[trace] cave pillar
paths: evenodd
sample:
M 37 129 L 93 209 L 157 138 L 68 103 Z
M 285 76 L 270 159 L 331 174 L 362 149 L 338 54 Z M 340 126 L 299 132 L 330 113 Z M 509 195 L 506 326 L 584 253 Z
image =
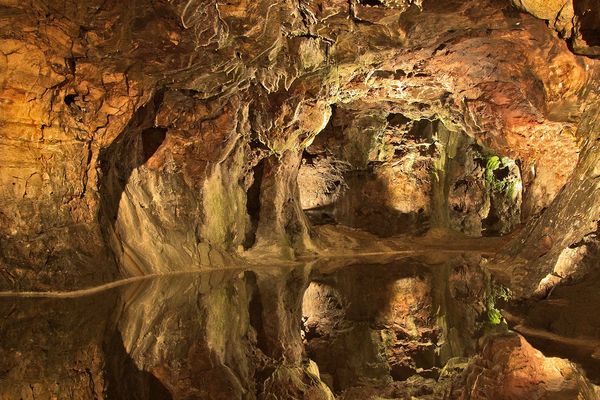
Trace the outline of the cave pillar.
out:
M 283 252 L 306 249 L 312 247 L 309 231 L 309 224 L 300 204 L 297 178 L 302 156 L 301 151 L 288 150 L 279 157 L 271 157 L 265 160 L 260 193 L 260 218 L 257 229 L 257 245 L 261 247 L 274 245 Z M 291 256 L 293 254 L 283 254 Z

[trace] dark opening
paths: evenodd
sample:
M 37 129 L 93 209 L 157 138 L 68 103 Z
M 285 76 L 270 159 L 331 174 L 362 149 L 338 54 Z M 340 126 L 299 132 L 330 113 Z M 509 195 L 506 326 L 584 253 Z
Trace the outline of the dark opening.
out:
M 582 38 L 583 38 L 586 43 L 590 46 L 600 46 L 600 29 L 581 29 Z
M 64 102 L 67 106 L 71 106 L 75 101 L 78 96 L 77 94 L 69 94 L 64 97 Z
M 587 44 L 589 46 L 600 46 L 600 10 L 597 6 L 597 0 L 575 0 L 574 5 L 575 13 L 579 19 L 580 27 L 579 31 L 580 31 L 582 38 Z
M 164 141 L 166 137 L 167 128 L 157 127 L 152 127 L 143 130 L 141 134 L 142 144 L 143 159 L 143 163 L 147 162 L 157 150 Z
M 384 6 L 384 5 L 383 1 L 379 0 L 359 0 L 359 4 L 363 5 L 376 6 Z
M 417 370 L 411 366 L 406 364 L 402 364 L 398 363 L 400 364 L 395 364 L 391 365 L 390 374 L 394 381 L 404 381 L 413 376 L 417 374 Z
M 396 127 L 400 127 L 405 125 L 411 122 L 411 120 L 402 114 L 398 113 L 392 113 L 388 114 L 387 119 L 388 125 Z
M 500 181 L 505 179 L 508 178 L 510 171 L 508 166 L 507 166 L 503 168 L 499 168 L 493 171 L 493 176 L 494 174 L 495 179 Z
M 318 158 L 319 155 L 317 154 L 313 154 L 308 151 L 305 149 L 302 156 L 303 160 L 305 160 L 306 164 L 312 165 L 314 164 L 314 160 Z
M 433 128 L 434 126 L 432 122 L 426 119 L 415 121 L 412 127 L 406 134 L 406 138 L 418 141 L 421 140 L 428 140 L 432 135 Z
M 490 201 L 490 210 L 487 218 L 483 219 L 482 222 L 483 229 L 482 236 L 493 236 L 499 234 L 498 224 L 502 221 L 499 217 L 493 197 Z
M 256 238 L 256 232 L 260 216 L 260 199 L 261 185 L 264 168 L 264 160 L 261 160 L 253 169 L 253 182 L 247 191 L 247 200 L 246 202 L 247 212 L 250 218 L 250 227 L 246 235 L 244 243 L 244 248 L 247 249 L 251 248 L 255 244 Z

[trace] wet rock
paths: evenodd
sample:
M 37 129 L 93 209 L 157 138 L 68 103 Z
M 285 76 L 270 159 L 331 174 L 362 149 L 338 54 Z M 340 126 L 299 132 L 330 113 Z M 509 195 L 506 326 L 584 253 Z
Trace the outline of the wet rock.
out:
M 562 359 L 554 358 L 546 358 L 542 353 L 535 349 L 521 336 L 513 334 L 491 338 L 485 346 L 480 356 L 476 358 L 465 372 L 466 378 L 466 386 L 460 398 L 465 399 L 513 399 L 522 398 L 545 399 L 594 399 L 596 396 L 593 388 L 574 364 Z

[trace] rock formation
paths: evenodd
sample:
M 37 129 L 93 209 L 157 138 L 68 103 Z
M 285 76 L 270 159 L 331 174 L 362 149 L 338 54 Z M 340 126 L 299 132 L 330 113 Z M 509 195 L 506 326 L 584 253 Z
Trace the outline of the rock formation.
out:
M 600 6 L 593 0 L 158 0 L 0 0 L 0 292 L 6 323 L 0 326 L 0 398 L 346 399 L 389 398 L 456 399 L 594 399 L 600 397 L 600 321 L 597 317 L 600 213 Z M 130 277 L 121 289 L 109 288 Z

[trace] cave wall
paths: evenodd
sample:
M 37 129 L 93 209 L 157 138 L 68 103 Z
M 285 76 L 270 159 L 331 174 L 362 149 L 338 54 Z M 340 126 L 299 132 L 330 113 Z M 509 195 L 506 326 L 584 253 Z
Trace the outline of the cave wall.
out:
M 555 200 L 536 222 L 528 226 L 523 238 L 519 238 L 513 242 L 512 250 L 506 258 L 498 260 L 496 267 L 499 275 L 522 295 L 539 289 L 540 283 L 545 277 L 554 273 L 560 261 L 560 256 L 567 248 L 578 248 L 586 236 L 595 233 L 600 215 L 598 198 L 600 187 L 598 183 L 598 160 L 600 155 L 597 143 L 599 118 L 597 92 L 591 90 L 584 94 L 590 103 L 585 112 L 577 132 L 582 144 L 582 150 L 572 178 L 565 186 Z
M 2 134 L 0 141 L 1 210 L 0 285 L 4 288 L 73 288 L 109 280 L 115 276 L 225 265 L 231 257 L 254 258 L 266 253 L 289 258 L 314 250 L 309 224 L 301 210 L 297 177 L 303 151 L 328 124 L 334 103 L 353 109 L 378 109 L 379 114 L 401 114 L 410 120 L 439 119 L 451 132 L 461 132 L 492 151 L 519 162 L 524 187 L 522 217 L 526 219 L 559 205 L 553 198 L 567 199 L 566 191 L 579 191 L 576 179 L 560 192 L 577 164 L 582 172 L 595 156 L 594 146 L 581 143 L 592 125 L 580 116 L 594 104 L 581 94 L 594 88 L 595 60 L 574 55 L 565 42 L 534 17 L 516 12 L 508 3 L 481 0 L 466 2 L 405 2 L 372 6 L 355 1 L 307 2 L 230 2 L 170 1 L 122 3 L 89 0 L 84 2 L 31 0 L 26 2 L 2 1 L 0 16 Z M 247 199 L 259 163 L 264 170 L 253 218 Z M 361 126 L 376 127 L 381 118 L 367 112 L 362 122 L 355 118 L 359 151 L 365 139 Z M 580 33 L 594 44 L 588 17 L 581 18 Z M 559 234 L 561 244 L 585 233 L 583 228 Z M 590 175 L 590 197 L 581 204 L 593 202 L 597 195 Z
M 449 131 L 439 120 L 411 120 L 400 114 L 387 114 L 379 110 L 349 111 L 338 107 L 329 124 L 305 150 L 298 177 L 301 205 L 314 224 L 337 223 L 365 230 L 383 237 L 409 233 L 421 234 L 432 228 L 451 230 L 471 236 L 510 234 L 521 222 L 523 184 L 519 165 L 507 157 L 498 156 L 462 132 Z

